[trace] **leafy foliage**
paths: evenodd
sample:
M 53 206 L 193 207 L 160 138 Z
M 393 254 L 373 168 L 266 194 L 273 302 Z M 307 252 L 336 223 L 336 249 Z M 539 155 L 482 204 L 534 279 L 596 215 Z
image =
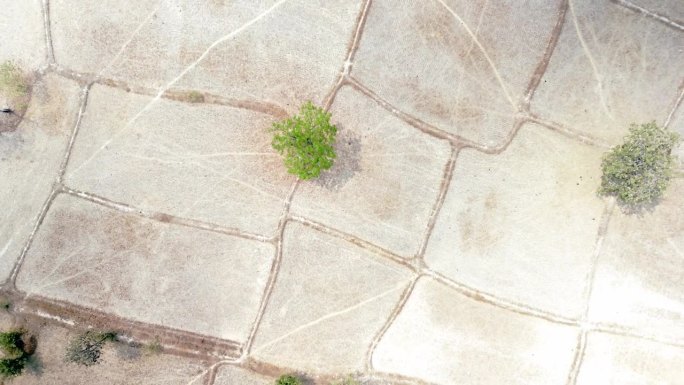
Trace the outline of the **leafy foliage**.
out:
M 24 353 L 23 348 L 23 342 L 21 338 L 24 332 L 21 330 L 11 330 L 6 332 L 0 332 L 0 347 L 5 355 L 5 357 L 14 358 L 20 357 Z
M 4 358 L 0 359 L 0 376 L 5 378 L 17 376 L 21 374 L 35 348 L 35 337 L 26 334 L 26 330 L 21 329 L 4 332 L 0 332 L 0 348 L 4 354 Z
M 5 377 L 12 377 L 20 375 L 25 367 L 28 360 L 28 356 L 24 355 L 14 358 L 4 359 L 0 359 L 0 376 Z
M 637 210 L 644 205 L 654 203 L 660 198 L 667 187 L 672 176 L 674 165 L 674 158 L 671 153 L 674 147 L 680 139 L 678 134 L 657 126 L 655 122 L 640 125 L 632 124 L 626 137 L 624 143 L 613 148 L 605 154 L 602 163 L 602 182 L 598 194 L 616 196 L 619 203 L 633 210 Z
M 116 341 L 116 333 L 112 332 L 103 332 L 87 331 L 79 335 L 72 340 L 67 347 L 66 357 L 66 361 L 79 364 L 86 366 L 90 366 L 96 364 L 100 358 L 102 349 L 107 341 Z
M 307 101 L 300 109 L 299 114 L 273 124 L 271 130 L 274 134 L 272 142 L 272 147 L 284 156 L 284 162 L 289 173 L 293 174 L 304 180 L 315 178 L 323 171 L 331 168 L 336 156 L 334 149 L 335 138 L 338 128 L 330 123 L 331 114 Z
M 301 380 L 296 377 L 292 375 L 282 375 L 276 380 L 276 385 L 302 385 L 302 384 Z

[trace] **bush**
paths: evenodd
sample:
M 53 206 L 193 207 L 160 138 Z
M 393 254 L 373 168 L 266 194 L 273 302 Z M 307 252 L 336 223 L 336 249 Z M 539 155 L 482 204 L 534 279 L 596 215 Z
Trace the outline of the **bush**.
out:
M 602 181 L 598 194 L 614 196 L 618 199 L 618 203 L 631 209 L 637 210 L 645 205 L 654 203 L 660 198 L 667 187 L 671 178 L 675 162 L 671 152 L 680 139 L 678 134 L 657 126 L 655 122 L 640 125 L 632 124 L 623 144 L 613 147 L 609 152 L 605 154 L 602 163 Z
M 22 329 L 17 330 L 12 330 L 5 332 L 0 332 L 0 348 L 4 354 L 4 358 L 0 359 L 0 376 L 5 377 L 12 377 L 20 375 L 25 367 L 31 355 L 35 349 L 35 337 L 28 334 Z
M 16 358 L 22 356 L 24 352 L 23 347 L 24 344 L 21 338 L 24 332 L 21 330 L 12 330 L 7 332 L 0 332 L 0 348 L 4 353 L 6 358 Z
M 79 335 L 72 340 L 67 347 L 66 357 L 66 361 L 79 364 L 86 366 L 90 366 L 97 363 L 101 355 L 101 351 L 107 341 L 116 341 L 116 333 L 112 332 L 104 332 L 106 333 L 92 331 L 88 331 Z
M 302 384 L 301 380 L 296 377 L 292 375 L 282 375 L 276 380 L 276 385 L 302 385 Z
M 284 162 L 289 173 L 296 175 L 301 179 L 305 180 L 318 177 L 322 171 L 330 169 L 336 156 L 334 149 L 335 138 L 338 128 L 330 123 L 331 114 L 307 101 L 300 109 L 299 114 L 273 124 L 271 130 L 274 134 L 272 145 L 274 149 L 284 156 Z
M 27 356 L 22 355 L 22 356 L 16 358 L 6 359 L 0 359 L 0 376 L 5 377 L 12 377 L 20 375 L 25 367 L 28 360 Z

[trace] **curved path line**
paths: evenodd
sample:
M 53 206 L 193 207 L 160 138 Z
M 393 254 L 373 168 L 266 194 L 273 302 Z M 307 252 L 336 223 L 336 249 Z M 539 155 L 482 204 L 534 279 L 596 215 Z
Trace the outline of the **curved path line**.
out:
M 518 110 L 516 104 L 513 100 L 498 70 L 492 60 L 483 46 L 479 40 L 473 32 L 461 17 L 450 7 L 442 0 L 436 0 L 461 24 L 482 53 L 488 63 L 498 82 L 505 96 L 511 105 L 514 110 Z
M 406 287 L 406 282 L 402 282 L 401 285 L 397 285 L 383 292 L 361 301 L 353 305 L 337 311 L 332 312 L 307 323 L 303 324 L 280 336 L 254 348 L 252 352 L 258 352 L 283 340 L 292 335 L 296 334 L 327 320 L 345 314 L 362 307 Z

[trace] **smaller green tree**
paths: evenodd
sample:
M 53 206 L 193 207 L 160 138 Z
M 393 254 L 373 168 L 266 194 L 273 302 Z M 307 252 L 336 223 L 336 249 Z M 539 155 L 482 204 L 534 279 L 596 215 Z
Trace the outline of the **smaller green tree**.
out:
M 35 337 L 29 334 L 23 329 L 18 329 L 5 332 L 0 332 L 0 349 L 3 353 L 3 357 L 0 361 L 0 377 L 8 378 L 17 376 L 21 374 L 35 348 Z
M 631 210 L 638 210 L 645 205 L 655 203 L 667 188 L 673 172 L 675 161 L 671 151 L 680 139 L 678 134 L 660 127 L 654 122 L 638 125 L 632 124 L 622 144 L 614 147 L 603 156 L 602 167 L 603 174 L 599 194 L 615 196 L 620 204 Z
M 23 355 L 15 358 L 4 359 L 0 359 L 0 376 L 7 378 L 8 377 L 12 377 L 19 376 L 23 371 L 28 361 L 28 357 Z
M 66 361 L 86 366 L 97 364 L 100 357 L 102 349 L 107 341 L 115 341 L 117 337 L 116 333 L 112 332 L 103 332 L 87 331 L 77 336 L 71 341 L 67 347 L 66 356 Z
M 299 114 L 273 124 L 271 130 L 273 134 L 272 147 L 284 157 L 284 162 L 288 172 L 295 175 L 304 180 L 315 178 L 323 171 L 331 168 L 336 157 L 334 145 L 338 128 L 330 123 L 331 114 L 307 101 L 300 109 Z
M 0 348 L 3 352 L 6 358 L 16 358 L 24 354 L 23 347 L 23 342 L 21 338 L 24 333 L 22 330 L 11 330 L 6 332 L 0 332 Z
M 276 380 L 276 385 L 302 385 L 302 381 L 298 378 L 296 376 L 290 375 L 282 375 Z

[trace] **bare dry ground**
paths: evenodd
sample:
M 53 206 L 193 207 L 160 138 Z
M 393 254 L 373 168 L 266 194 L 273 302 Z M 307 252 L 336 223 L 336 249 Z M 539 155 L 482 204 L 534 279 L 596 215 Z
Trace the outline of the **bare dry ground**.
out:
M 424 0 L 163 0 L 2 0 L 0 60 L 20 67 L 30 84 L 29 104 L 18 126 L 0 132 L 0 293 L 11 303 L 10 311 L 0 310 L 1 327 L 26 326 L 38 335 L 37 364 L 12 384 L 110 384 L 267 385 L 282 373 L 299 373 L 311 384 L 327 384 L 351 374 L 364 384 L 525 385 L 681 384 L 684 373 L 684 145 L 677 148 L 678 175 L 658 206 L 640 216 L 624 214 L 612 199 L 598 197 L 601 155 L 627 132 L 628 124 L 654 121 L 684 135 L 684 6 L 680 0 Z M 336 165 L 317 181 L 303 182 L 287 174 L 270 146 L 269 125 L 293 112 L 307 99 L 328 109 L 339 129 Z M 125 341 L 163 346 L 158 356 L 119 342 L 106 347 L 101 364 L 87 368 L 63 363 L 67 340 L 86 328 L 117 330 Z

